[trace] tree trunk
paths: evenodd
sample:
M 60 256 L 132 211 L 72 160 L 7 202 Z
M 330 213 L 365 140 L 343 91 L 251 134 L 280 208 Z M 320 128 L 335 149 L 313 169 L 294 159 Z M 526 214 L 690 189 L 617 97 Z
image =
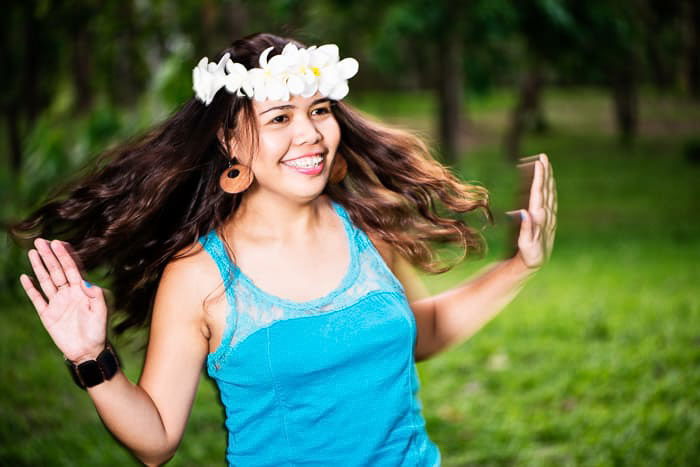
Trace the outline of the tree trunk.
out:
M 205 0 L 201 2 L 201 22 L 202 28 L 201 35 L 203 50 L 207 51 L 206 53 L 214 54 L 214 50 L 212 50 L 212 42 L 216 39 L 218 19 L 219 19 L 218 14 L 219 11 L 218 4 L 211 0 Z M 220 49 L 216 46 L 216 50 Z
M 122 0 L 119 4 L 118 8 L 120 17 L 118 21 L 123 29 L 118 39 L 119 47 L 119 52 L 115 58 L 115 68 L 119 77 L 114 83 L 114 96 L 120 106 L 129 106 L 133 104 L 139 96 L 139 92 L 140 86 L 138 74 L 138 66 L 140 65 L 139 50 L 137 42 L 138 32 L 135 21 L 133 0 Z
M 626 145 L 633 142 L 637 134 L 638 112 L 638 86 L 633 59 L 629 59 L 625 64 L 623 61 L 622 66 L 613 71 L 612 82 L 612 87 L 615 116 L 621 142 Z
M 510 127 L 506 135 L 505 144 L 506 154 L 510 160 L 516 161 L 520 155 L 520 147 L 523 136 L 528 127 L 538 128 L 540 131 L 544 131 L 546 124 L 541 113 L 541 93 L 543 85 L 542 67 L 539 63 L 535 61 L 525 75 L 520 84 L 517 104 L 512 113 Z
M 439 62 L 437 83 L 439 100 L 439 125 L 440 147 L 444 162 L 448 165 L 456 164 L 460 151 L 460 141 L 462 126 L 462 106 L 463 92 L 462 53 L 461 38 L 459 32 L 452 27 L 448 27 L 441 36 L 438 50 Z
M 5 119 L 7 123 L 7 131 L 10 149 L 10 161 L 9 159 L 10 169 L 13 174 L 19 174 L 22 164 L 22 150 L 21 135 L 18 121 L 19 117 L 16 106 L 10 106 L 6 110 Z
M 684 29 L 685 69 L 685 84 L 688 91 L 691 96 L 696 99 L 700 99 L 700 8 L 695 0 L 686 0 L 684 3 L 684 13 L 685 25 Z
M 23 112 L 16 113 L 14 118 L 21 118 L 20 114 L 24 112 L 30 124 L 35 120 L 39 112 L 38 80 L 40 65 L 36 58 L 42 54 L 39 48 L 39 34 L 36 30 L 40 28 L 39 22 L 36 20 L 34 9 L 30 6 L 31 2 L 25 3 L 24 20 L 24 25 L 25 49 L 23 59 L 23 77 L 21 85 L 22 89 L 22 100 Z
M 249 18 L 247 6 L 241 0 L 233 0 L 228 3 L 228 7 L 225 7 L 225 26 L 229 38 L 228 41 L 229 44 L 243 36 L 249 22 Z
M 74 81 L 73 83 L 76 95 L 76 101 L 75 112 L 81 114 L 87 111 L 92 107 L 93 99 L 91 59 L 91 53 L 90 38 L 86 27 L 81 27 L 74 31 L 73 38 L 73 54 L 72 58 L 73 64 L 72 68 Z

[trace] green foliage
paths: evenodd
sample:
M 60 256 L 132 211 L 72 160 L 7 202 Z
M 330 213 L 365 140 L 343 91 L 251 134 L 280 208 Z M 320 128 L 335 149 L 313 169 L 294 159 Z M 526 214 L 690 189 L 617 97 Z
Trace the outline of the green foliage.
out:
M 558 184 L 559 216 L 556 244 L 551 262 L 538 272 L 512 304 L 468 341 L 419 365 L 423 411 L 431 438 L 440 446 L 445 466 L 560 465 L 693 465 L 700 454 L 700 394 L 700 302 L 695 287 L 700 271 L 700 223 L 695 215 L 700 192 L 697 182 L 699 166 L 686 162 L 684 141 L 692 141 L 692 126 L 683 123 L 700 119 L 700 108 L 677 98 L 645 92 L 641 110 L 643 134 L 632 149 L 621 150 L 610 127 L 606 97 L 597 90 L 551 91 L 545 95 L 545 107 L 554 126 L 548 135 L 528 137 L 524 143 L 528 153 L 548 152 Z M 0 465 L 138 465 L 137 461 L 107 433 L 87 396 L 73 385 L 54 346 L 24 296 L 3 294 L 4 325 L 0 327 L 0 411 Z M 517 172 L 500 154 L 498 141 L 513 97 L 505 91 L 474 100 L 473 126 L 478 138 L 458 170 L 464 180 L 478 180 L 491 190 L 497 225 L 485 231 L 491 248 L 487 259 L 465 262 L 444 275 L 424 277 L 435 294 L 459 283 L 487 263 L 504 257 L 507 222 L 501 213 L 512 208 Z M 35 199 L 29 186 L 41 191 L 83 164 L 100 145 L 98 136 L 111 141 L 122 137 L 134 115 L 102 109 L 87 120 L 37 125 L 21 194 L 23 200 Z M 205 377 L 202 381 L 182 445 L 169 465 L 223 465 L 225 444 L 224 417 L 215 386 Z M 354 104 L 383 118 L 431 134 L 432 100 L 427 96 L 374 94 L 353 94 Z M 137 381 L 142 363 L 138 342 L 116 341 L 130 380 Z M 29 267 L 25 263 L 8 272 L 8 284 Z M 136 115 L 156 113 L 145 102 Z

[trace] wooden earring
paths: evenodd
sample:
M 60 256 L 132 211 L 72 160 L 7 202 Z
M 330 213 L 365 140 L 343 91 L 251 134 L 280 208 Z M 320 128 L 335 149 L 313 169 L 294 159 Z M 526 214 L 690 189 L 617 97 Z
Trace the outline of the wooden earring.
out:
M 220 175 L 219 183 L 223 191 L 232 194 L 243 192 L 250 186 L 253 180 L 253 174 L 249 167 L 239 164 L 232 164 L 235 157 L 229 160 L 229 165 L 225 171 Z
M 347 163 L 343 157 L 343 156 L 338 153 L 336 153 L 330 175 L 329 176 L 329 181 L 332 183 L 338 183 L 343 180 L 347 173 Z

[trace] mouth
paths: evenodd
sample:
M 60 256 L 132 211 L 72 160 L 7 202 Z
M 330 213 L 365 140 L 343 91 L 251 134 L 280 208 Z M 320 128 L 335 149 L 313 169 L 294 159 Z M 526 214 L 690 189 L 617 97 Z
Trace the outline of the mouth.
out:
M 320 152 L 310 155 L 290 160 L 280 162 L 285 166 L 299 173 L 307 175 L 316 175 L 322 172 L 325 164 L 325 154 Z

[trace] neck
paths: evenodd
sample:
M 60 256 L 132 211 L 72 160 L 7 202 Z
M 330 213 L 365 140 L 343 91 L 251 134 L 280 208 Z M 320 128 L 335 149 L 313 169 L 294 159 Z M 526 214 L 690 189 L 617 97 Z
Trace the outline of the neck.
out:
M 324 194 L 309 201 L 301 202 L 297 200 L 281 197 L 269 192 L 256 192 L 244 195 L 238 208 L 229 226 L 229 230 L 256 240 L 275 243 L 288 243 L 307 242 L 321 224 L 321 213 L 326 203 L 330 201 Z

